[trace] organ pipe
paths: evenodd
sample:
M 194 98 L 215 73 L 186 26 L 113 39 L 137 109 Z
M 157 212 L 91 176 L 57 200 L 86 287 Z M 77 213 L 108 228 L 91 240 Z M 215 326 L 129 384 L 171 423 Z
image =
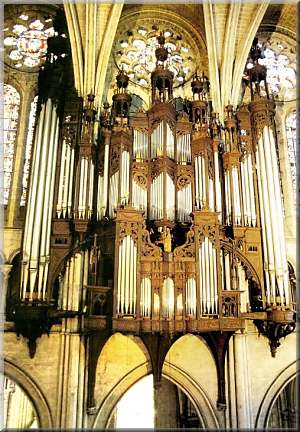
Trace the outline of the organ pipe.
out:
M 33 299 L 45 300 L 48 275 L 48 267 L 50 255 L 50 231 L 54 189 L 54 176 L 56 163 L 58 140 L 58 119 L 55 106 L 49 98 L 46 103 L 42 106 L 41 113 L 38 122 L 38 127 L 35 139 L 33 157 L 32 173 L 30 182 L 29 197 L 30 206 L 26 215 L 25 223 L 23 249 L 23 257 L 21 282 L 22 290 L 22 299 L 35 300 Z
M 134 315 L 136 311 L 135 303 L 136 299 L 136 270 L 137 268 L 136 263 L 137 259 L 136 246 L 133 241 L 131 237 L 128 235 L 124 237 L 124 238 L 119 248 L 119 266 L 117 283 L 118 289 L 118 313 L 128 315 Z

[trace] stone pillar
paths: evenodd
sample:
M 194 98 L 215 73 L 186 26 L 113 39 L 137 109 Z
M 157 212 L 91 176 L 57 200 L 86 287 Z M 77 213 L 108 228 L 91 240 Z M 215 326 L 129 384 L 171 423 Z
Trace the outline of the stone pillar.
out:
M 286 115 L 284 108 L 279 106 L 276 111 L 276 115 L 275 117 L 277 128 L 277 134 L 279 154 L 280 170 L 285 174 L 281 176 L 282 185 L 285 215 L 285 232 L 288 237 L 296 238 L 296 229 L 295 206 L 295 200 L 294 193 L 292 185 L 292 178 L 290 168 L 290 164 L 288 154 L 287 144 L 286 127 L 285 125 Z
M 235 394 L 236 402 L 235 400 L 236 410 L 236 426 L 238 430 L 245 429 L 250 431 L 253 427 L 251 415 L 252 410 L 251 405 L 251 392 L 249 378 L 247 352 L 247 334 L 237 333 L 233 335 L 234 373 L 235 377 Z
M 2 286 L 2 290 L 0 298 L 0 310 L 1 322 L 5 322 L 5 318 L 6 318 L 5 314 L 6 302 L 7 291 L 8 283 L 10 272 L 13 266 L 9 264 L 2 264 L 0 267 L 1 282 L 0 285 Z
M 157 383 L 154 388 L 154 396 L 155 418 L 155 429 L 160 428 L 167 428 L 173 430 L 178 428 L 179 426 L 177 419 L 178 415 L 178 402 L 176 392 L 177 392 L 176 385 L 167 380 L 162 378 L 161 382 L 158 386 Z

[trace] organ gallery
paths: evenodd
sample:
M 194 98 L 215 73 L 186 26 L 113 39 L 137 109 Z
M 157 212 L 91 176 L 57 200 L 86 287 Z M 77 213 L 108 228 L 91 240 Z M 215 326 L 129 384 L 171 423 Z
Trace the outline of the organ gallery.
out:
M 14 204 L 20 191 L 13 169 L 7 182 L 5 200 L 3 272 L 6 291 L 4 326 L 4 406 L 6 427 L 114 428 L 127 426 L 121 420 L 125 396 L 147 376 L 151 386 L 137 393 L 136 400 L 149 392 L 153 407 L 153 422 L 139 427 L 193 427 L 216 429 L 292 426 L 296 424 L 294 353 L 296 320 L 295 273 L 289 257 L 293 256 L 292 235 L 288 234 L 286 224 L 293 216 L 287 205 L 285 179 L 282 166 L 284 141 L 278 127 L 278 112 L 285 106 L 276 93 L 266 58 L 271 58 L 272 38 L 262 25 L 253 33 L 238 80 L 232 82 L 237 97 L 225 97 L 216 84 L 209 17 L 214 12 L 205 5 L 193 5 L 203 18 L 205 41 L 201 32 L 194 38 L 187 33 L 192 27 L 191 6 L 186 6 L 186 18 L 180 18 L 176 5 L 171 11 L 154 5 L 67 5 L 19 7 L 18 23 L 13 28 L 14 12 L 6 8 L 7 32 L 5 66 L 6 90 L 32 67 L 36 74 L 27 84 L 36 97 L 28 171 L 21 202 Z M 108 55 L 97 44 L 97 16 L 114 30 Z M 260 6 L 238 12 L 232 3 L 229 7 L 243 23 Z M 31 395 L 30 407 L 19 409 L 20 389 Z M 278 400 L 283 382 L 287 407 L 283 416 Z M 24 46 L 18 55 L 14 54 L 24 37 L 41 51 Z M 17 128 L 15 154 L 22 144 L 20 123 Z M 18 243 L 18 252 L 9 259 L 9 247 Z M 133 420 L 132 403 L 123 410 Z M 207 43 L 208 63 L 200 56 Z M 14 425 L 11 413 L 15 410 L 21 413 Z M 102 42 L 107 44 L 110 30 L 106 27 Z M 290 6 L 280 5 L 281 16 Z M 265 16 L 273 19 L 270 5 Z M 271 385 L 276 376 L 278 391 Z M 79 39 L 85 48 L 80 55 Z M 102 61 L 95 67 L 97 54 Z

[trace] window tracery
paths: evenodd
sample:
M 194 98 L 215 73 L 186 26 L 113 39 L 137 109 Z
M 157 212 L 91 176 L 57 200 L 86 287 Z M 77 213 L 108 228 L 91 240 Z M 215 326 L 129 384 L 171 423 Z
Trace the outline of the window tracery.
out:
M 8 84 L 4 84 L 4 118 L 3 131 L 4 135 L 3 139 L 4 145 L 4 163 L 3 161 L 4 179 L 3 204 L 7 206 L 8 202 L 12 177 L 14 156 L 15 150 L 15 144 L 17 132 L 18 124 L 19 113 L 20 103 L 20 96 L 16 89 L 12 86 Z
M 130 31 L 124 31 L 120 36 L 116 43 L 115 50 L 115 60 L 118 67 L 127 73 L 131 81 L 144 87 L 150 87 L 150 74 L 154 69 L 156 65 L 155 51 L 157 47 L 157 36 L 161 31 L 166 39 L 165 45 L 169 52 L 168 65 L 168 69 L 174 73 L 174 84 L 178 86 L 188 80 L 196 70 L 195 55 L 193 49 L 180 33 L 174 29 L 168 28 L 163 24 L 159 25 L 154 25 L 147 23 L 142 26 L 138 25 Z
M 4 43 L 7 59 L 9 59 L 13 66 L 19 68 L 26 67 L 31 69 L 40 65 L 46 54 L 47 50 L 47 38 L 54 36 L 54 30 L 52 26 L 52 21 L 51 17 L 43 18 L 38 18 L 33 15 L 23 13 L 18 17 L 17 22 L 13 23 L 4 29 L 5 38 L 4 39 Z
M 36 96 L 31 103 L 29 118 L 27 137 L 26 142 L 25 153 L 25 157 L 23 170 L 22 187 L 22 194 L 20 202 L 20 206 L 25 206 L 26 202 L 27 193 L 29 176 L 30 164 L 31 155 L 32 151 L 33 139 L 34 133 L 34 129 L 36 114 L 38 96 Z

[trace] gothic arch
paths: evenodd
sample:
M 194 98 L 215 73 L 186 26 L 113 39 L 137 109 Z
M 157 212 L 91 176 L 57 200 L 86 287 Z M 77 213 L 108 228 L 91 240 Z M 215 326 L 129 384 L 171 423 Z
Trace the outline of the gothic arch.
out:
M 150 373 L 150 369 L 149 362 L 144 362 L 144 363 L 136 367 L 123 377 L 112 389 L 101 404 L 97 413 L 93 424 L 91 429 L 105 429 L 109 423 L 111 416 L 116 405 L 125 392 L 138 381 L 145 376 Z
M 288 383 L 297 376 L 298 373 L 297 368 L 296 361 L 295 361 L 284 369 L 275 379 L 271 384 L 265 394 L 259 407 L 255 423 L 255 428 L 260 429 L 265 429 L 268 423 L 269 418 L 273 405 L 277 398 L 279 394 Z
M 204 425 L 205 429 L 218 429 L 220 426 L 216 415 L 212 403 L 202 387 L 188 374 L 180 368 L 166 361 L 165 362 L 163 368 L 163 373 L 162 375 L 171 381 L 179 387 L 183 392 L 187 394 L 189 398 L 193 401 L 199 417 Z
M 219 428 L 219 423 L 211 402 L 202 387 L 190 376 L 184 371 L 178 367 L 173 365 L 165 360 L 163 368 L 163 376 L 175 384 L 193 401 L 199 417 L 207 429 L 215 429 Z M 151 372 L 149 363 L 145 362 L 134 369 L 121 379 L 106 397 L 99 409 L 92 427 L 94 429 L 106 428 L 111 419 L 111 416 L 116 405 L 122 396 L 137 382 Z
M 15 365 L 11 361 L 6 359 L 4 362 L 4 371 L 6 376 L 16 382 L 22 388 L 33 404 L 38 418 L 40 428 L 46 428 L 51 429 L 53 426 L 53 421 L 49 406 L 47 401 L 44 395 L 39 387 L 36 382 L 32 379 L 28 373 L 23 371 L 20 367 Z
M 10 264 L 12 264 L 12 262 L 17 255 L 22 253 L 21 252 L 20 248 L 19 247 L 18 249 L 17 249 L 10 253 L 10 254 L 7 261 Z

